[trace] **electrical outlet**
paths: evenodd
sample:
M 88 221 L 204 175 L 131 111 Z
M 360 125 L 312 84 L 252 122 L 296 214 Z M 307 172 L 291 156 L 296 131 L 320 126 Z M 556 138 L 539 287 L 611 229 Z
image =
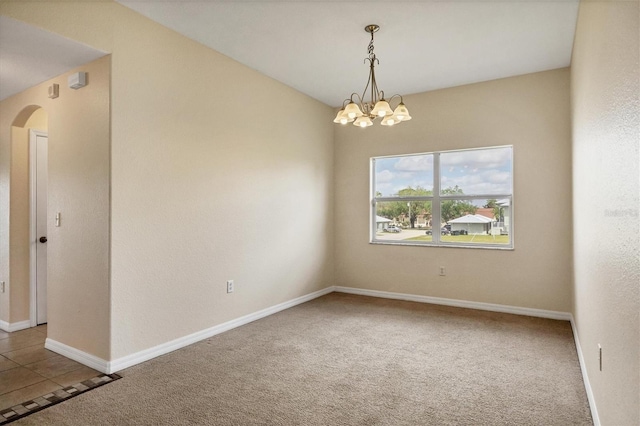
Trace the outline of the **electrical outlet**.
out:
M 0 292 L 3 293 L 5 292 L 5 283 L 6 282 L 2 281 L 0 283 Z
M 234 291 L 234 281 L 232 280 L 228 280 L 227 283 L 227 293 L 233 293 Z
M 446 276 L 446 268 L 444 266 L 440 266 L 439 269 L 439 275 L 442 276 Z

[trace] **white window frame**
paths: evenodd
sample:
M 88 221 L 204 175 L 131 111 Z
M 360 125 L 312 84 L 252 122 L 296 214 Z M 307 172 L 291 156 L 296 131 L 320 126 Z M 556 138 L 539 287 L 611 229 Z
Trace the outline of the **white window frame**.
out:
M 514 250 L 514 152 L 513 145 L 504 145 L 502 146 L 482 147 L 456 150 L 440 151 L 374 157 L 370 157 L 370 243 L 374 244 L 437 247 L 456 247 L 484 249 Z M 470 151 L 477 151 L 498 148 L 511 148 L 511 193 L 507 194 L 442 195 L 440 185 L 440 154 Z M 454 242 L 442 241 L 440 229 L 441 219 L 441 202 L 449 200 L 471 201 L 476 200 L 491 200 L 490 199 L 509 200 L 509 222 L 508 226 L 509 244 L 477 243 Z M 375 161 L 379 159 L 417 156 L 418 155 L 433 155 L 433 196 L 425 196 L 403 197 L 396 196 L 384 197 L 376 197 L 376 174 Z M 432 224 L 437 224 L 437 232 L 432 225 L 432 241 L 383 240 L 377 238 L 376 205 L 380 202 L 410 202 L 413 201 L 431 201 Z

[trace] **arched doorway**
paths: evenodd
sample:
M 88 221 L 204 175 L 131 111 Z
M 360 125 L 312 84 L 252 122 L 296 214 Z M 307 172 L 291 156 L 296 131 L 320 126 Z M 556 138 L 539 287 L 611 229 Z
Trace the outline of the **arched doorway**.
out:
M 10 239 L 12 282 L 11 301 L 12 317 L 27 318 L 30 326 L 47 323 L 47 299 L 46 295 L 47 264 L 46 233 L 47 228 L 48 136 L 48 115 L 44 109 L 36 105 L 30 105 L 22 110 L 13 121 L 11 131 L 11 210 Z

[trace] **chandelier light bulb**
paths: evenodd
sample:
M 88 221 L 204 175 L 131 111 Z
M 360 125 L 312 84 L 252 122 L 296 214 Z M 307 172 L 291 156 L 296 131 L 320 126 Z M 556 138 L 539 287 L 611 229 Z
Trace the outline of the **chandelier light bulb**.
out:
M 344 110 L 344 113 L 349 117 L 347 118 L 353 119 L 357 117 L 361 117 L 363 114 L 359 107 L 358 106 L 355 102 L 351 101 Z
M 372 121 L 368 116 L 364 115 L 355 120 L 353 124 L 356 126 L 363 128 L 366 127 L 373 125 Z
M 396 108 L 393 113 L 393 115 L 397 117 L 398 120 L 402 121 L 406 121 L 411 120 L 412 117 L 410 115 L 408 110 L 402 101 Z
M 400 122 L 400 120 L 396 117 L 393 115 L 389 115 L 382 119 L 381 124 L 381 125 L 386 126 L 392 126 Z
M 380 117 L 384 117 L 393 113 L 388 102 L 386 100 L 382 99 L 376 103 L 373 110 L 372 109 L 371 114 Z

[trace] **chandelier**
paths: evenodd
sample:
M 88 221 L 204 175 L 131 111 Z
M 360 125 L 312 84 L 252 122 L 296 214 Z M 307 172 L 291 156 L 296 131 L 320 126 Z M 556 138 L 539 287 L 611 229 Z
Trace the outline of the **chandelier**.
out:
M 373 121 L 378 118 L 381 118 L 380 124 L 384 126 L 391 126 L 411 119 L 408 110 L 404 104 L 402 96 L 397 94 L 392 96 L 387 102 L 384 96 L 384 91 L 378 90 L 375 75 L 375 65 L 379 62 L 374 52 L 374 33 L 378 31 L 380 26 L 373 24 L 365 27 L 365 31 L 371 34 L 371 40 L 368 46 L 368 56 L 364 61 L 369 63 L 370 70 L 368 80 L 361 97 L 357 93 L 353 93 L 349 98 L 345 99 L 341 108 L 333 122 L 342 124 L 351 123 L 359 127 L 367 127 L 373 125 Z M 389 101 L 392 101 L 395 97 L 399 98 L 399 103 L 396 108 L 392 111 Z M 365 101 L 365 96 L 369 90 L 370 97 L 369 101 Z M 354 101 L 354 96 L 357 101 Z

